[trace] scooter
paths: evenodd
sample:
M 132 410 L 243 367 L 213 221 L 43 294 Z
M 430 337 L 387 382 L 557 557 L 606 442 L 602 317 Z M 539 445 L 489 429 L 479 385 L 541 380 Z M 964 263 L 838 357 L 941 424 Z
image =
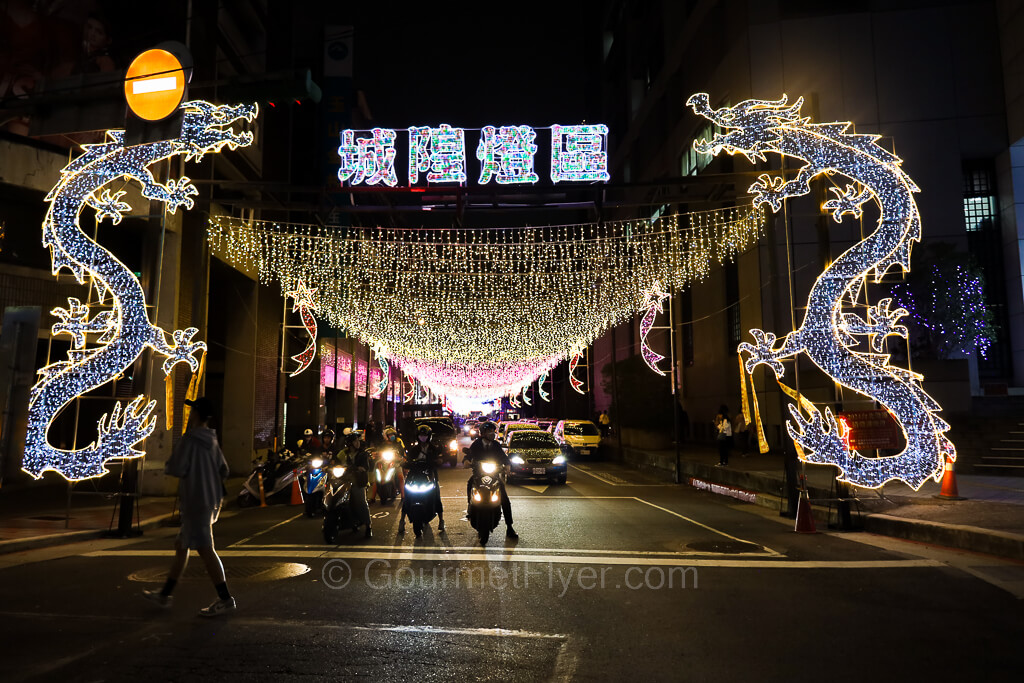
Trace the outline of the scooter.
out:
M 482 460 L 473 463 L 473 474 L 470 480 L 470 488 L 471 492 L 468 509 L 468 518 L 471 525 L 477 532 L 481 545 L 486 545 L 490 534 L 497 526 L 501 516 L 501 489 L 503 470 L 501 463 L 488 460 Z M 463 449 L 464 454 L 468 455 L 468 449 Z
M 274 454 L 269 448 L 265 457 L 253 461 L 253 471 L 244 483 L 237 500 L 240 507 L 248 507 L 260 504 L 260 478 L 262 478 L 264 498 L 268 503 L 277 502 L 288 503 L 292 485 L 298 474 L 296 469 L 297 461 L 295 454 L 286 449 Z
M 322 510 L 326 477 L 325 460 L 322 455 L 307 455 L 305 467 L 300 471 L 299 478 L 300 491 L 305 505 L 305 515 L 312 518 Z
M 374 464 L 374 477 L 376 488 L 376 493 L 379 497 L 382 505 L 386 505 L 397 497 L 398 489 L 396 479 L 398 464 L 395 450 L 390 448 L 384 448 L 377 454 Z
M 354 483 L 353 477 L 347 473 L 348 468 L 341 466 L 333 466 L 325 477 L 323 497 L 324 519 L 322 530 L 324 541 L 332 545 L 336 544 L 341 529 L 352 527 L 354 519 L 350 506 L 351 498 L 351 490 Z
M 416 538 L 421 537 L 424 528 L 433 520 L 437 513 L 435 504 L 436 488 L 438 484 L 429 465 L 415 462 L 410 464 L 405 483 L 405 491 L 403 501 L 403 509 L 412 524 Z

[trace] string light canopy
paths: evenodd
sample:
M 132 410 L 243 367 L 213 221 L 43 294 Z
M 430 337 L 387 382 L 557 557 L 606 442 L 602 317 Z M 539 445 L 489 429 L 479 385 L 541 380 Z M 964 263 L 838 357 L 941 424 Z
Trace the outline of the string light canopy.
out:
M 610 327 L 632 317 L 644 303 L 645 292 L 655 279 L 667 288 L 683 289 L 758 241 L 764 213 L 760 207 L 732 208 L 612 222 L 503 229 L 400 229 L 376 227 L 328 227 L 246 220 L 221 216 L 211 217 L 208 240 L 217 253 L 237 266 L 258 270 L 262 282 L 276 281 L 288 292 L 301 280 L 313 290 L 317 310 L 335 326 L 347 329 L 439 395 L 491 398 L 515 394 L 562 360 L 577 354 Z

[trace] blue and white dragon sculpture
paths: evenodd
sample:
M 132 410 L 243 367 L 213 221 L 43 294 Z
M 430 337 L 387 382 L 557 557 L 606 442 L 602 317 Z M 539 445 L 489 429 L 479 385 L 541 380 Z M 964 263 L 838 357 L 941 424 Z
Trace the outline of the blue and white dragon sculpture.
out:
M 76 298 L 69 298 L 69 308 L 56 308 L 51 312 L 61 320 L 52 326 L 53 335 L 68 334 L 73 340 L 66 360 L 55 362 L 40 370 L 38 382 L 31 388 L 23 470 L 37 478 L 50 469 L 73 481 L 104 475 L 106 461 L 143 456 L 136 446 L 152 432 L 157 420 L 151 415 L 157 403 L 140 395 L 122 408 L 120 402 L 98 422 L 97 439 L 84 448 L 65 450 L 50 445 L 47 431 L 60 412 L 76 398 L 124 373 L 147 347 L 167 357 L 162 368 L 167 375 L 178 362 L 187 362 L 194 372 L 200 363 L 195 354 L 206 349 L 206 343 L 192 340 L 198 329 L 175 330 L 170 336 L 150 321 L 144 290 L 132 271 L 84 232 L 78 222 L 85 206 L 94 208 L 98 221 L 109 217 L 115 225 L 131 207 L 120 199 L 126 192 L 103 189 L 114 181 L 134 179 L 142 184 L 142 197 L 163 202 L 172 214 L 180 206 L 191 209 L 197 190 L 187 177 L 160 183 L 149 169 L 154 163 L 181 154 L 188 160 L 200 160 L 205 154 L 252 144 L 252 132 L 234 132 L 231 125 L 241 120 L 252 121 L 258 113 L 256 105 L 214 105 L 200 100 L 181 104 L 183 118 L 182 135 L 175 139 L 126 146 L 123 130 L 108 131 L 105 142 L 84 146 L 85 153 L 62 170 L 60 180 L 45 199 L 51 204 L 43 224 L 43 245 L 50 249 L 53 275 L 67 268 L 83 285 L 89 277 L 101 304 L 110 296 L 112 306 L 90 318 L 89 307 Z M 99 335 L 94 347 L 86 348 L 87 335 Z
M 800 114 L 802 97 L 789 105 L 787 96 L 777 101 L 748 100 L 731 107 L 711 108 L 708 95 L 700 92 L 687 101 L 694 112 L 722 128 L 711 139 L 694 142 L 696 152 L 715 155 L 722 151 L 764 161 L 770 152 L 805 162 L 791 181 L 763 175 L 749 188 L 755 206 L 768 203 L 777 213 L 787 198 L 810 193 L 809 181 L 822 174 L 839 174 L 852 180 L 844 189 L 832 188 L 835 197 L 823 204 L 837 223 L 847 214 L 861 217 L 864 203 L 874 200 L 881 214 L 875 230 L 832 262 L 812 286 L 803 322 L 776 347 L 777 335 L 758 329 L 751 330 L 755 343 L 741 343 L 738 351 L 748 354 L 745 365 L 748 372 L 765 363 L 780 379 L 785 373 L 781 360 L 803 353 L 837 383 L 877 401 L 893 415 L 906 436 L 906 447 L 896 455 L 870 459 L 850 448 L 832 411 L 812 409 L 807 417 L 794 405 L 788 407 L 794 420 L 787 422 L 787 432 L 803 449 L 806 462 L 838 466 L 840 480 L 873 489 L 897 479 L 918 490 L 928 478 L 940 479 L 947 459 L 955 460 L 955 448 L 945 434 L 950 426 L 937 415 L 941 407 L 921 386 L 922 375 L 890 364 L 883 342 L 890 335 L 907 336 L 907 328 L 897 323 L 907 312 L 902 309 L 890 310 L 891 299 L 883 299 L 867 309 L 867 320 L 843 308 L 852 308 L 860 298 L 867 278 L 873 273 L 876 284 L 895 265 L 909 271 L 911 247 L 921 236 L 921 219 L 913 194 L 920 190 L 901 168 L 902 160 L 876 143 L 880 136 L 849 132 L 849 123 L 812 123 Z M 865 340 L 871 350 L 856 349 Z

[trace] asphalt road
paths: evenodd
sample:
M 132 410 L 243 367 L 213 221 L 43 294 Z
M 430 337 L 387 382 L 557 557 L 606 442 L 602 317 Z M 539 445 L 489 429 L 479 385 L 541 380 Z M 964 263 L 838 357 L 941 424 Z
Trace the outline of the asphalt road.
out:
M 856 533 L 801 535 L 770 511 L 686 487 L 660 484 L 611 465 L 593 464 L 571 469 L 567 486 L 510 486 L 519 540 L 515 544 L 497 533 L 483 549 L 462 517 L 466 470 L 442 471 L 448 533 L 397 536 L 396 506 L 374 506 L 374 537 L 344 533 L 337 547 L 323 545 L 317 520 L 301 517 L 299 508 L 282 506 L 226 511 L 214 529 L 239 610 L 208 621 L 195 614 L 216 596 L 198 558 L 193 559 L 168 611 L 141 600 L 140 590 L 161 586 L 175 529 L 156 530 L 139 539 L 101 541 L 0 556 L 0 681 L 38 680 L 93 681 L 494 680 L 864 681 L 875 680 L 1019 681 L 1022 669 L 1024 565 Z

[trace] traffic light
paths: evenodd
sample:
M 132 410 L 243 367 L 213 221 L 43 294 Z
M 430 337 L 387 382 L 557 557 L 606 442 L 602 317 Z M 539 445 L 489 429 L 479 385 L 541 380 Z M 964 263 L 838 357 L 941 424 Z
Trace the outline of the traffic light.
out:
M 285 69 L 262 74 L 250 74 L 233 78 L 229 83 L 218 90 L 218 99 L 231 102 L 249 102 L 266 103 L 273 107 L 282 104 L 292 103 L 299 104 L 308 101 L 319 103 L 322 95 L 320 87 L 312 80 L 310 69 Z

